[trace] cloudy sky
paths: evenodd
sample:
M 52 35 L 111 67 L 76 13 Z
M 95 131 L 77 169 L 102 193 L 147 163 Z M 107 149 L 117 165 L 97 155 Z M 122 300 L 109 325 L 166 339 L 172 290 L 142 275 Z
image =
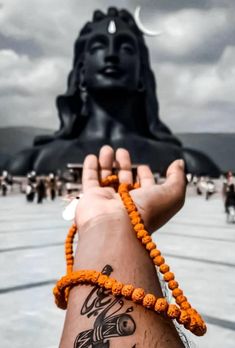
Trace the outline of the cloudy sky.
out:
M 150 50 L 151 63 L 157 79 L 161 119 L 175 132 L 235 132 L 235 0 L 229 0 L 128 0 L 118 0 L 119 8 L 127 8 L 133 13 L 136 5 L 142 5 L 141 18 L 146 27 L 152 30 L 160 30 L 164 33 L 158 37 L 146 39 Z M 98 8 L 103 10 L 118 2 L 103 0 L 0 0 L 0 127 L 22 125 L 56 129 L 58 125 L 57 111 L 55 107 L 55 97 L 65 91 L 67 76 L 72 64 L 73 44 L 80 28 L 91 18 L 93 10 Z

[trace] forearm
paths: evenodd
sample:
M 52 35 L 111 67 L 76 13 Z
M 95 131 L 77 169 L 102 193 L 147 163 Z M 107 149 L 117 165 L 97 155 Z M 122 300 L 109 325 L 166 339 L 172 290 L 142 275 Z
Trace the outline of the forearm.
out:
M 94 286 L 76 286 L 70 293 L 66 319 L 60 347 L 64 348 L 71 347 L 90 347 L 90 343 L 84 346 L 84 337 L 91 340 L 96 347 L 106 347 L 105 342 L 110 341 L 108 347 L 155 347 L 158 343 L 160 347 L 182 347 L 181 343 L 171 321 L 130 301 L 114 297 L 107 291 Z M 136 237 L 131 225 L 127 213 L 123 211 L 113 216 L 100 217 L 84 226 L 79 233 L 79 241 L 74 264 L 74 270 L 83 269 L 93 269 L 101 272 L 108 264 L 111 277 L 125 284 L 131 284 L 145 289 L 146 293 L 151 293 L 162 296 L 160 287 L 153 264 L 148 254 Z M 120 330 L 120 324 L 122 320 L 126 320 L 127 330 Z

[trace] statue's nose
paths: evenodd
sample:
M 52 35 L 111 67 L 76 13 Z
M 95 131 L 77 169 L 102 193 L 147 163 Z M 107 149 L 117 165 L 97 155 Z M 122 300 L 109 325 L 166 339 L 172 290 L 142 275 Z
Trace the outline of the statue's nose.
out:
M 105 60 L 107 61 L 111 61 L 115 63 L 119 62 L 119 57 L 117 49 L 115 46 L 115 43 L 113 39 L 114 38 L 110 38 L 106 51 L 106 53 Z

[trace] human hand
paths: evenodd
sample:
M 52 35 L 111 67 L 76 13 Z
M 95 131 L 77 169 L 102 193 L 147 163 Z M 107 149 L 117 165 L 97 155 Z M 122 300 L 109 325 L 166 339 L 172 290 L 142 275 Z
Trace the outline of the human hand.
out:
M 88 155 L 85 159 L 84 164 L 82 181 L 84 194 L 78 205 L 76 212 L 75 222 L 79 228 L 87 222 L 94 220 L 98 217 L 104 217 L 108 214 L 124 213 L 125 209 L 120 197 L 112 187 L 100 187 L 100 181 L 113 173 L 112 172 L 114 161 L 117 162 L 119 183 L 133 183 L 133 179 L 130 156 L 127 150 L 121 148 L 117 150 L 115 155 L 112 148 L 106 145 L 101 148 L 99 155 L 99 159 L 94 155 Z M 138 210 L 141 215 L 146 227 L 150 233 L 154 231 L 165 223 L 175 214 L 180 210 L 184 203 L 186 186 L 186 181 L 184 171 L 184 164 L 182 160 L 176 160 L 167 168 L 166 181 L 162 184 L 155 184 L 153 174 L 148 166 L 144 165 L 140 165 L 137 170 L 138 179 L 141 187 L 130 192 Z

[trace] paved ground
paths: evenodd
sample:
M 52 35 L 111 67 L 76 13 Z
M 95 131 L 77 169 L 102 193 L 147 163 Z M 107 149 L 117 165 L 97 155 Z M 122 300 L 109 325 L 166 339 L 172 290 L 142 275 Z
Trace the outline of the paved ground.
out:
M 0 292 L 0 347 L 5 348 L 57 348 L 64 320 L 64 312 L 55 307 L 51 291 L 56 279 L 60 277 L 65 271 L 63 255 L 63 242 L 68 224 L 61 219 L 61 213 L 64 203 L 58 199 L 54 202 L 47 202 L 41 206 L 26 203 L 23 195 L 13 194 L 7 198 L 0 198 L 0 271 L 1 275 Z M 226 225 L 221 196 L 217 194 L 207 202 L 203 197 L 195 196 L 189 188 L 185 206 L 181 212 L 169 223 L 155 234 L 155 238 L 190 301 L 204 316 L 208 324 L 208 334 L 202 338 L 192 338 L 196 346 L 202 348 L 235 348 L 235 255 L 234 251 L 235 239 L 235 225 Z

